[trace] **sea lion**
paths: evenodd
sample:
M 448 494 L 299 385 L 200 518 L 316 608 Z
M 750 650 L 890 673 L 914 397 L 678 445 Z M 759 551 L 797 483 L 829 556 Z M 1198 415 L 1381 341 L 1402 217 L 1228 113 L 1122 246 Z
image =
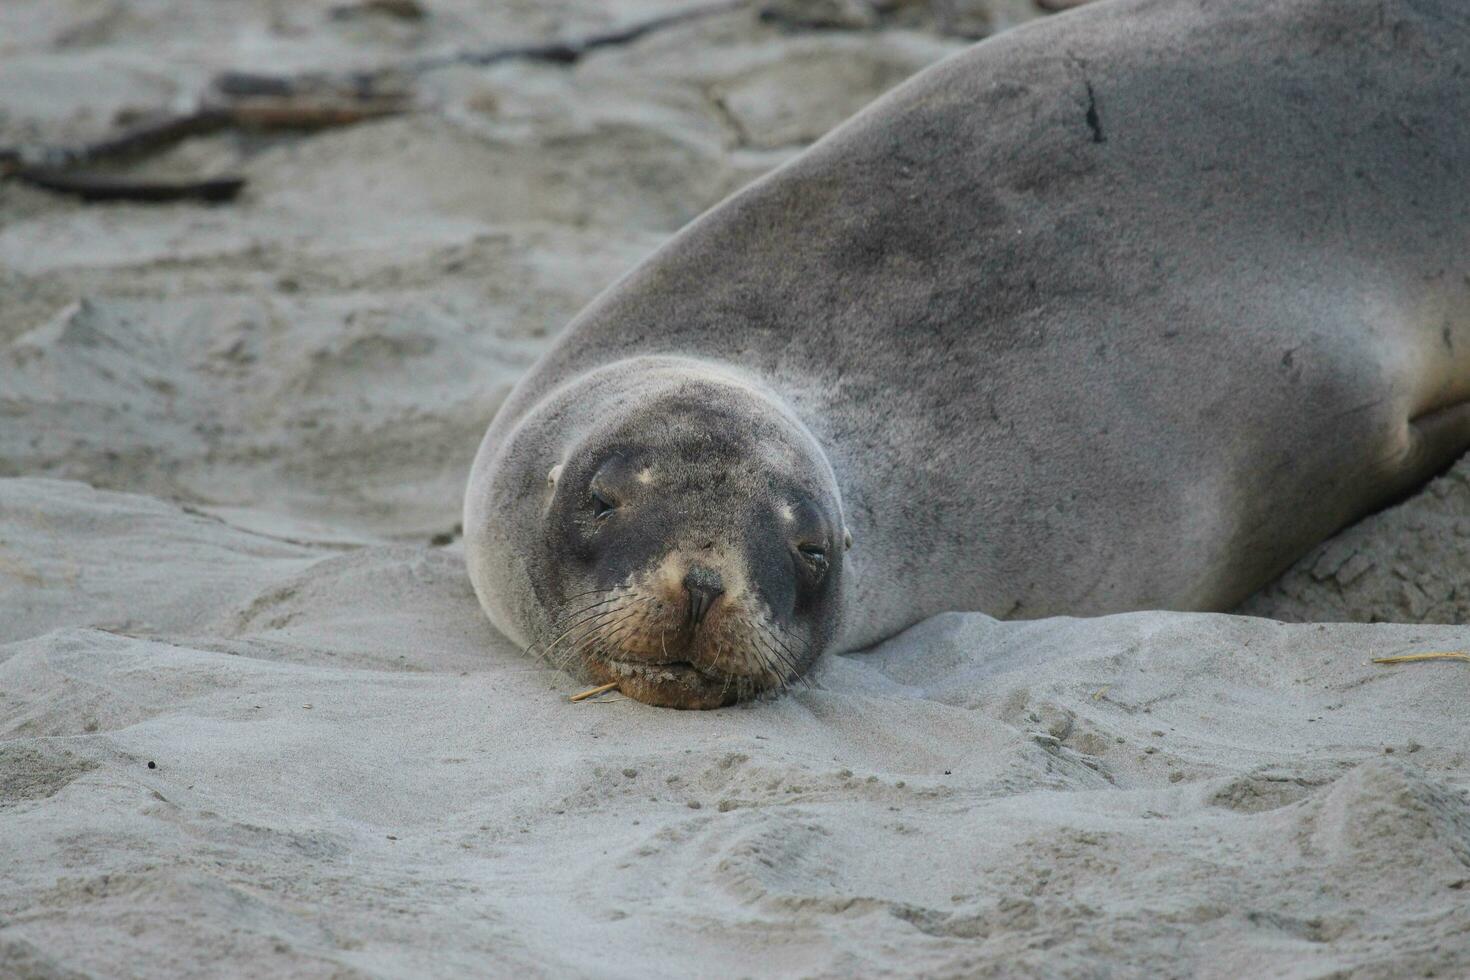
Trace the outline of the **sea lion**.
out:
M 506 634 L 649 703 L 702 708 L 788 685 L 821 651 L 859 649 L 942 610 L 976 610 L 1002 617 L 1100 614 L 1134 609 L 1229 610 L 1333 531 L 1415 488 L 1470 446 L 1470 6 L 1454 0 L 1109 0 L 999 35 L 918 74 L 791 161 L 702 216 L 591 303 L 520 383 L 491 423 L 472 470 L 463 513 L 469 574 L 487 614 Z

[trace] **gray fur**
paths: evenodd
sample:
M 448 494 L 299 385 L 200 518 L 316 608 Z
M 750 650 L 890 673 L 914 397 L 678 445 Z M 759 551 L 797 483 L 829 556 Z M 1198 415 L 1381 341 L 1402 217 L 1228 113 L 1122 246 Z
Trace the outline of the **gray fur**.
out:
M 513 636 L 530 641 L 541 626 L 526 563 L 559 560 L 543 548 L 534 510 L 509 504 L 541 479 L 593 422 L 639 404 L 650 355 L 697 358 L 766 390 L 778 405 L 812 436 L 805 473 L 835 501 L 854 542 L 845 564 L 837 649 L 860 648 L 941 610 L 978 610 L 1005 617 L 1096 614 L 1140 608 L 1228 610 L 1327 535 L 1418 485 L 1470 445 L 1470 7 L 1459 0 L 1111 0 L 1002 34 L 932 68 L 883 98 L 796 159 L 704 215 L 588 307 L 522 382 L 489 429 L 469 485 L 465 526 L 471 576 L 492 620 Z M 609 364 L 594 386 L 577 381 Z

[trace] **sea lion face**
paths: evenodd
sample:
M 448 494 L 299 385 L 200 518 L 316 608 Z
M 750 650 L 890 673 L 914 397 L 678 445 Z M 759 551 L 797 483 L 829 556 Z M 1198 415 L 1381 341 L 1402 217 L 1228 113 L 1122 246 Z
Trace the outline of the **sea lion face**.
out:
M 651 704 L 688 708 L 712 708 L 791 685 L 836 633 L 845 536 L 837 498 L 786 421 L 721 399 L 722 389 L 696 388 L 641 402 L 632 410 L 597 427 L 547 472 L 540 560 L 529 563 L 532 584 L 548 628 L 535 645 L 555 663 L 584 670 L 600 682 L 617 682 L 622 693 Z

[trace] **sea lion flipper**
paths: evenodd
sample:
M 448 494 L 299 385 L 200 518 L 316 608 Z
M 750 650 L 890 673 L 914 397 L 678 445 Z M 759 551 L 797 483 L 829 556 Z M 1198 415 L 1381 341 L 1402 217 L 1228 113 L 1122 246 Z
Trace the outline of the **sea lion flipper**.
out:
M 1403 458 L 1395 496 L 1407 495 L 1451 465 L 1470 448 L 1470 401 L 1464 401 L 1424 413 L 1409 421 L 1410 438 L 1408 451 Z

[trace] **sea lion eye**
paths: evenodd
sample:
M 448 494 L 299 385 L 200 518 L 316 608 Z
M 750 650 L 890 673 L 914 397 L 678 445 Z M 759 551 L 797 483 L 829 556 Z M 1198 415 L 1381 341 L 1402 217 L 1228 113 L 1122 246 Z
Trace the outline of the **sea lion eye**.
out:
M 825 545 L 818 543 L 805 543 L 798 545 L 797 549 L 802 558 L 817 571 L 825 571 L 829 564 Z
M 599 520 L 604 518 L 611 514 L 616 508 L 616 504 L 610 500 L 600 492 L 595 489 L 591 491 L 591 496 L 593 505 L 594 517 Z

